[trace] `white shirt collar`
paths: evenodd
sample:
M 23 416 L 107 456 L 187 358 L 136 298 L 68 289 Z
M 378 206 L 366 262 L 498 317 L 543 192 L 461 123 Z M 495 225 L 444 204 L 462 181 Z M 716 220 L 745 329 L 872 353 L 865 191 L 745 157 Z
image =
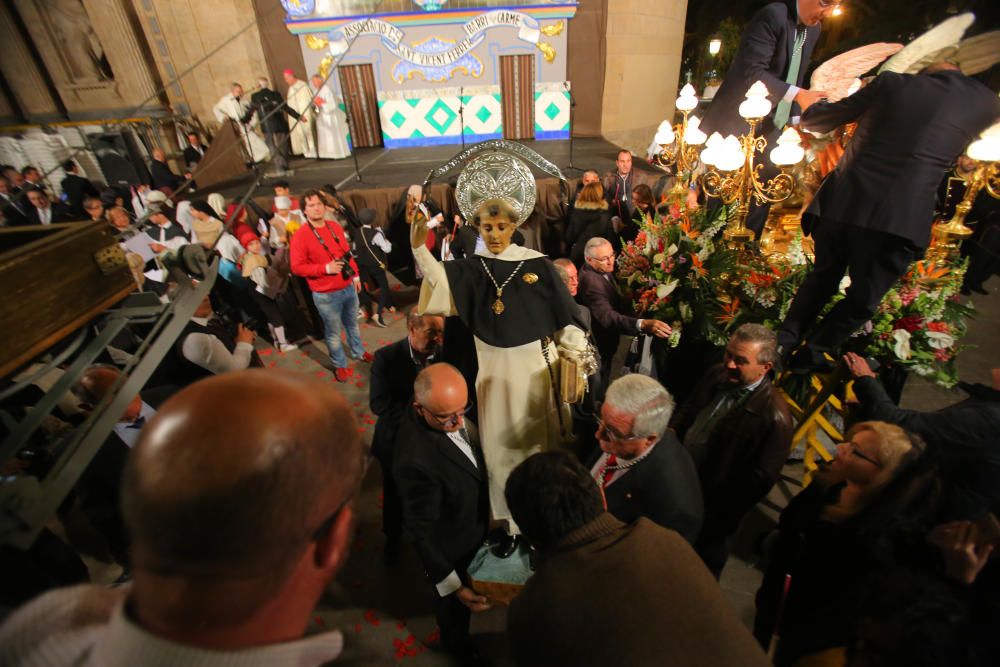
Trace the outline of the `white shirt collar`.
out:
M 267 667 L 275 666 L 302 667 L 319 666 L 336 659 L 343 651 L 343 635 L 338 631 L 332 631 L 293 641 L 232 651 L 218 651 L 190 647 L 157 637 L 139 626 L 126 616 L 124 604 L 120 604 L 114 612 L 106 629 L 94 647 L 87 664 L 111 667 L 141 665 L 148 667 Z

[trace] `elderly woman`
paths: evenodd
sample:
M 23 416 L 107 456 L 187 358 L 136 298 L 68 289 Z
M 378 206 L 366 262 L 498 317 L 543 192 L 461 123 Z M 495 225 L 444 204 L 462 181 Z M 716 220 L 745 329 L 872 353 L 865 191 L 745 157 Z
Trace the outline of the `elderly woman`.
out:
M 418 308 L 422 314 L 450 316 L 457 315 L 473 334 L 478 364 L 476 387 L 478 403 L 478 427 L 487 470 L 492 518 L 505 524 L 509 537 L 519 533 L 506 504 L 504 489 L 508 474 L 517 464 L 536 452 L 549 450 L 572 437 L 572 422 L 567 407 L 555 394 L 552 380 L 557 379 L 559 355 L 582 355 L 586 349 L 585 333 L 574 324 L 574 303 L 551 261 L 539 252 L 511 244 L 511 239 L 522 218 L 504 199 L 489 199 L 479 204 L 472 220 L 486 244 L 475 256 L 438 263 L 426 246 L 427 229 L 426 220 L 418 216 L 412 224 L 411 248 L 415 259 L 424 276 Z M 498 555 L 510 555 L 517 544 L 512 538 L 498 549 Z
M 913 556 L 900 547 L 910 535 L 924 535 L 936 505 L 936 470 L 922 459 L 922 449 L 900 427 L 882 422 L 869 421 L 857 424 L 848 431 L 845 442 L 838 445 L 834 461 L 801 493 L 793 499 L 781 514 L 777 538 L 756 602 L 755 634 L 765 646 L 774 633 L 780 636 L 775 665 L 788 665 L 805 656 L 847 644 L 869 575 L 899 565 L 902 558 Z

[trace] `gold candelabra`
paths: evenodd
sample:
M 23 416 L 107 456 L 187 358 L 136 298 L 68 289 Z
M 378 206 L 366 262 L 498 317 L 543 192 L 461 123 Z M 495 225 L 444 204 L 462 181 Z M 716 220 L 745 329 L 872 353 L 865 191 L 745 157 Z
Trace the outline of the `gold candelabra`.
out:
M 927 252 L 927 259 L 937 266 L 943 266 L 958 255 L 962 242 L 974 233 L 964 222 L 980 192 L 984 190 L 994 198 L 1000 199 L 1000 162 L 996 161 L 1000 155 L 986 154 L 991 159 L 976 159 L 974 168 L 966 178 L 966 186 L 963 200 L 956 206 L 955 213 L 949 222 L 934 225 L 932 229 L 932 243 Z M 989 139 L 982 139 L 970 145 L 970 157 L 976 154 L 976 144 Z
M 737 204 L 735 212 L 730 215 L 724 238 L 731 246 L 742 249 L 745 245 L 753 242 L 756 234 L 745 225 L 753 199 L 760 204 L 781 202 L 792 195 L 796 184 L 790 169 L 805 157 L 797 132 L 792 127 L 785 130 L 770 153 L 771 160 L 782 172 L 765 182 L 760 175 L 762 164 L 755 162 L 757 153 L 763 153 L 767 145 L 766 138 L 756 136 L 756 128 L 772 107 L 764 84 L 758 80 L 748 91 L 738 111 L 749 125 L 748 133 L 738 138 L 730 134 L 724 139 L 716 132 L 709 139 L 700 159 L 709 168 L 701 178 L 701 184 L 707 196 L 720 198 L 726 206 Z
M 688 119 L 691 112 L 699 104 L 692 85 L 687 83 L 682 89 L 675 103 L 676 109 L 682 113 L 681 122 L 672 126 L 669 121 L 662 121 L 653 140 L 660 146 L 660 152 L 655 156 L 653 161 L 656 166 L 672 172 L 675 176 L 674 185 L 669 196 L 677 198 L 683 201 L 692 174 L 699 165 L 700 146 L 704 143 L 707 137 L 699 128 L 700 120 L 696 117 Z

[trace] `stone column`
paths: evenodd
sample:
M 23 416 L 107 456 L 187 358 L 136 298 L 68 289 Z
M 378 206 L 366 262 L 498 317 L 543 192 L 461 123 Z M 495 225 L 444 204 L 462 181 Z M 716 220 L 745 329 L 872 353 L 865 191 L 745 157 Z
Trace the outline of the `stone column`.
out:
M 163 101 L 158 92 L 160 87 L 159 78 L 151 63 L 147 46 L 138 28 L 134 10 L 127 0 L 83 0 L 96 32 L 107 52 L 122 99 L 130 106 L 136 107 L 143 103 L 143 107 L 163 108 Z
M 60 109 L 51 94 L 39 67 L 16 25 L 15 19 L 11 14 L 12 9 L 8 3 L 4 2 L 0 4 L 0 38 L 4 46 L 4 57 L 0 59 L 0 68 L 18 105 L 29 118 L 50 118 L 60 113 Z
M 643 156 L 660 122 L 673 116 L 682 56 L 687 0 L 661 0 L 657 2 L 642 0 L 619 0 L 608 3 L 607 23 L 605 77 L 602 118 L 602 134 L 606 139 Z

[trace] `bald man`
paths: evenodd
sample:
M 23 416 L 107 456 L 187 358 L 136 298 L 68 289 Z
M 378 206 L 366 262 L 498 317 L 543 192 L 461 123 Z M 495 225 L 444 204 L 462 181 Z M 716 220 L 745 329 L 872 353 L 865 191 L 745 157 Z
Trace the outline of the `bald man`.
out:
M 252 370 L 217 376 L 194 384 L 170 398 L 145 428 L 127 466 L 122 492 L 125 518 L 132 537 L 133 584 L 130 590 L 84 586 L 50 592 L 13 614 L 0 630 L 0 664 L 198 665 L 204 667 L 276 664 L 323 665 L 339 656 L 344 640 L 337 630 L 302 639 L 311 615 L 325 588 L 348 555 L 353 519 L 353 501 L 363 473 L 363 447 L 348 402 L 327 383 L 283 372 Z
M 437 363 L 420 370 L 414 383 L 414 399 L 397 432 L 394 451 L 393 473 L 401 502 L 404 533 L 412 540 L 429 580 L 435 587 L 436 614 L 443 648 L 466 663 L 473 657 L 469 641 L 470 613 L 489 609 L 486 599 L 471 589 L 466 569 L 486 536 L 489 510 L 485 468 L 475 426 L 464 419 L 469 408 L 467 385 L 461 373 L 450 364 Z
M 151 154 L 152 158 L 150 167 L 151 181 L 151 186 L 153 190 L 160 190 L 172 194 L 178 190 L 185 181 L 186 178 L 190 178 L 191 174 L 187 172 L 184 177 L 179 176 L 172 171 L 166 161 L 166 154 L 161 148 L 155 148 Z

